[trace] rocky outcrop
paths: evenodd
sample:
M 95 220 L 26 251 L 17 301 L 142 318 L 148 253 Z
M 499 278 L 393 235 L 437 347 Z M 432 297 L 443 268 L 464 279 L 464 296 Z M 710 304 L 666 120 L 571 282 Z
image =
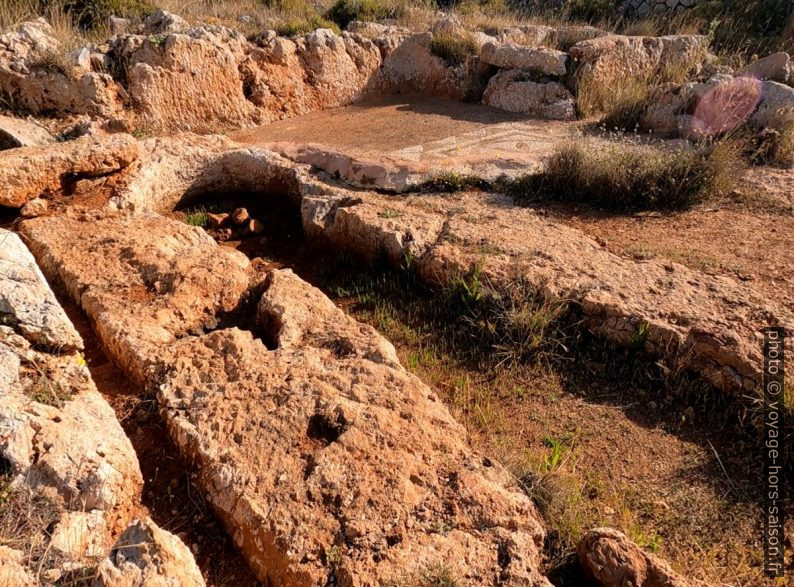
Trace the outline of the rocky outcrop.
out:
M 79 179 L 103 176 L 127 167 L 138 158 L 140 152 L 137 141 L 132 136 L 119 134 L 105 137 L 86 137 L 52 146 L 19 148 L 0 152 L 0 206 L 21 207 L 27 202 L 44 194 L 60 192 Z
M 37 124 L 23 119 L 15 118 L 8 116 L 0 115 L 0 150 L 30 146 L 41 146 L 54 143 L 55 139 L 44 129 Z
M 554 120 L 570 120 L 576 117 L 574 102 L 574 97 L 564 85 L 554 81 L 540 82 L 533 81 L 523 70 L 507 70 L 496 74 L 489 82 L 483 95 L 483 103 L 507 111 L 531 115 L 538 118 Z
M 107 558 L 100 562 L 97 570 L 96 577 L 92 583 L 96 587 L 135 587 L 153 585 L 168 587 L 203 587 L 205 583 L 189 549 L 174 535 L 161 529 L 148 518 L 143 518 L 132 522 L 119 537 Z
M 791 60 L 789 54 L 785 52 L 778 52 L 752 62 L 738 72 L 741 75 L 747 76 L 762 80 L 767 80 L 782 83 L 788 83 L 791 79 L 792 71 Z
M 345 584 L 364 585 L 418 578 L 440 565 L 462 583 L 548 586 L 538 570 L 543 533 L 530 500 L 514 487 L 503 468 L 470 451 L 462 430 L 427 386 L 401 368 L 391 345 L 372 330 L 343 315 L 321 293 L 287 271 L 272 271 L 262 285 L 265 291 L 256 309 L 245 304 L 249 283 L 260 283 L 241 254 L 221 248 L 197 229 L 151 214 L 108 213 L 94 218 L 42 218 L 24 222 L 22 228 L 47 271 L 61 279 L 90 316 L 117 363 L 156 391 L 171 434 L 184 457 L 195 463 L 200 486 L 261 580 L 279 584 L 313 585 L 333 579 Z M 250 331 L 221 324 L 227 307 L 247 308 L 236 321 L 248 325 L 246 314 L 254 317 L 271 350 Z M 98 261 L 107 265 L 101 276 L 88 269 Z M 147 283 L 158 295 L 146 295 L 139 286 Z
M 566 62 L 568 57 L 566 53 L 552 49 L 524 47 L 512 43 L 502 44 L 487 43 L 483 46 L 480 58 L 484 63 L 505 69 L 512 69 L 525 70 L 543 75 L 554 76 L 563 76 L 567 73 Z
M 705 583 L 690 580 L 674 572 L 666 562 L 654 555 L 645 552 L 635 544 L 624 534 L 611 528 L 596 528 L 587 532 L 581 539 L 577 547 L 579 560 L 586 573 L 604 587 L 624 587 L 629 585 L 639 587 L 706 587 Z
M 407 28 L 373 22 L 352 21 L 347 28 L 348 32 L 357 34 L 369 39 L 377 46 L 380 51 L 382 60 L 387 58 L 401 43 L 411 35 L 411 31 Z
M 658 37 L 651 37 L 608 35 L 580 42 L 571 47 L 570 55 L 576 67 L 576 77 L 579 83 L 586 79 L 589 83 L 607 86 L 629 76 L 641 77 L 655 75 L 664 68 L 693 70 L 703 62 L 708 48 L 708 37 L 697 35 L 677 35 Z
M 411 36 L 406 40 L 385 59 L 380 73 L 380 85 L 382 93 L 395 93 L 416 92 L 431 95 L 442 96 L 455 100 L 462 100 L 476 84 L 477 72 L 477 64 L 463 64 L 453 67 L 449 66 L 445 60 L 431 52 L 433 33 L 428 32 Z

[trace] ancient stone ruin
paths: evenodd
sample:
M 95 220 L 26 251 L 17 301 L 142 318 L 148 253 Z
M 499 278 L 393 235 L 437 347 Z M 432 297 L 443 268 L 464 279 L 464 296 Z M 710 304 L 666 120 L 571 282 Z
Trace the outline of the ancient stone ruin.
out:
M 642 117 L 642 125 L 674 141 L 703 138 L 720 122 L 703 112 L 723 94 L 754 93 L 745 119 L 754 128 L 783 133 L 794 120 L 794 83 L 788 53 L 773 54 L 734 72 L 715 67 L 705 36 L 628 37 L 585 26 L 556 27 L 528 24 L 475 32 L 448 15 L 420 33 L 394 25 L 354 21 L 339 35 L 326 28 L 291 38 L 267 30 L 248 38 L 227 26 L 192 24 L 160 10 L 137 26 L 52 60 L 60 44 L 45 19 L 22 23 L 0 35 L 0 93 L 12 107 L 0 119 L 0 430 L 4 494 L 29 515 L 14 521 L 19 537 L 0 544 L 0 584 L 213 585 L 192 544 L 150 511 L 142 461 L 122 424 L 115 384 L 122 381 L 151 406 L 177 461 L 224 530 L 253 580 L 266 585 L 552 585 L 544 564 L 552 531 L 522 481 L 472 439 L 431 382 L 420 379 L 378 329 L 353 317 L 293 267 L 246 254 L 225 242 L 236 238 L 279 239 L 280 230 L 243 208 L 206 214 L 214 233 L 182 221 L 185 207 L 241 193 L 253 207 L 284 209 L 307 244 L 411 270 L 419 282 L 440 290 L 473 273 L 496 292 L 518 279 L 532 284 L 546 302 L 572 304 L 584 333 L 617 349 L 639 347 L 653 362 L 675 358 L 681 370 L 709 386 L 710 393 L 741 399 L 755 395 L 762 381 L 762 325 L 794 326 L 792 305 L 741 280 L 663 258 L 641 259 L 617 254 L 599 239 L 533 208 L 518 206 L 500 184 L 541 168 L 555 147 L 580 132 L 579 92 L 677 66 L 691 81 L 668 85 Z M 378 150 L 334 141 L 333 109 L 406 95 L 420 105 L 464 103 L 499 119 L 449 132 Z M 578 546 L 579 568 L 598 585 L 698 585 L 612 528 L 587 529 Z M 451 36 L 472 43 L 472 53 L 457 64 L 439 55 L 433 41 Z M 299 140 L 289 127 L 267 125 L 322 115 L 311 139 Z M 118 372 L 116 383 L 102 384 L 86 357 L 100 352 Z M 432 190 L 435 181 L 477 177 L 479 189 Z

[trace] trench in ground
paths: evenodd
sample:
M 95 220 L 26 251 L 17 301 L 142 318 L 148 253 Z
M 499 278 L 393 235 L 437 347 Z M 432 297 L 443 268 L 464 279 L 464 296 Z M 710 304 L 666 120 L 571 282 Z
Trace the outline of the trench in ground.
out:
M 125 433 L 130 440 L 136 453 L 144 481 L 141 498 L 142 514 L 147 514 L 162 528 L 179 536 L 192 552 L 208 587 L 254 587 L 260 584 L 248 567 L 219 520 L 215 518 L 210 505 L 206 503 L 194 481 L 194 473 L 179 457 L 178 449 L 171 441 L 166 426 L 159 413 L 155 398 L 147 394 L 130 380 L 108 357 L 87 316 L 69 297 L 53 288 L 62 305 L 85 342 L 85 360 L 97 388 L 114 410 Z
M 194 210 L 231 211 L 242 205 L 265 226 L 262 235 L 245 234 L 245 230 L 209 231 L 221 244 L 243 251 L 259 269 L 289 268 L 320 289 L 353 317 L 374 326 L 395 345 L 404 366 L 437 390 L 457 419 L 467 427 L 473 447 L 501 461 L 519 479 L 535 501 L 550 528 L 546 549 L 546 571 L 555 585 L 583 585 L 583 580 L 572 547 L 580 533 L 594 526 L 616 526 L 643 547 L 671 561 L 675 569 L 695 578 L 733 585 L 773 585 L 762 574 L 761 452 L 747 420 L 756 416 L 741 400 L 710 388 L 684 374 L 666 378 L 659 367 L 637 351 L 613 348 L 581 332 L 574 347 L 553 357 L 500 366 L 461 352 L 460 342 L 449 342 L 441 325 L 429 319 L 427 309 L 439 305 L 441 294 L 386 268 L 362 262 L 339 250 L 303 239 L 298 210 L 288 199 L 269 194 L 197 194 L 174 215 L 181 219 Z M 794 526 L 790 519 L 787 533 L 791 537 Z

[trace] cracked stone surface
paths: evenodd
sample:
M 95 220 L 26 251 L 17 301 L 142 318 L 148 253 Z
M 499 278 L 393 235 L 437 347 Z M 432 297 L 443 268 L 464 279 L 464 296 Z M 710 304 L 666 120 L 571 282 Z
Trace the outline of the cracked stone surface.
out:
M 463 430 L 426 385 L 400 367 L 392 346 L 373 330 L 343 315 L 324 295 L 287 271 L 272 271 L 264 281 L 265 294 L 250 314 L 278 347 L 272 351 L 249 331 L 216 323 L 207 335 L 195 327 L 240 303 L 248 291 L 250 275 L 247 259 L 181 223 L 150 214 L 108 213 L 101 217 L 34 219 L 21 225 L 46 271 L 62 280 L 94 322 L 114 359 L 132 375 L 156 390 L 170 433 L 185 458 L 196 465 L 202 489 L 260 579 L 280 584 L 311 585 L 333 577 L 352 585 L 366 585 L 418 575 L 442 561 L 465 583 L 549 585 L 538 569 L 543 532 L 530 500 L 516 488 L 504 469 L 468 448 Z M 139 285 L 154 276 L 160 296 L 143 296 Z M 99 276 L 86 269 L 99 262 L 108 268 Z

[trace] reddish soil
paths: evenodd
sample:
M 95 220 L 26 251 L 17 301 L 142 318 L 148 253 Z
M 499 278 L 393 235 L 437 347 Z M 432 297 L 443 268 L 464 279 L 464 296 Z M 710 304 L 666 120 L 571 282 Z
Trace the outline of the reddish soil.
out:
M 156 409 L 155 400 L 132 383 L 107 357 L 87 317 L 72 301 L 64 296 L 59 296 L 59 300 L 85 342 L 85 360 L 98 389 L 113 408 L 137 455 L 144 481 L 141 499 L 143 508 L 142 515 L 148 514 L 159 526 L 179 536 L 192 551 L 208 587 L 255 587 L 259 584 L 194 484 L 191 470 L 180 461 L 177 450 L 170 440 L 167 430 Z
M 282 141 L 323 144 L 330 147 L 347 148 L 368 153 L 385 153 L 479 129 L 495 123 L 525 120 L 525 117 L 478 104 L 454 102 L 432 97 L 408 94 L 382 98 L 349 106 L 325 110 L 275 122 L 265 126 L 236 132 L 230 135 L 232 139 L 247 143 L 278 142 Z

